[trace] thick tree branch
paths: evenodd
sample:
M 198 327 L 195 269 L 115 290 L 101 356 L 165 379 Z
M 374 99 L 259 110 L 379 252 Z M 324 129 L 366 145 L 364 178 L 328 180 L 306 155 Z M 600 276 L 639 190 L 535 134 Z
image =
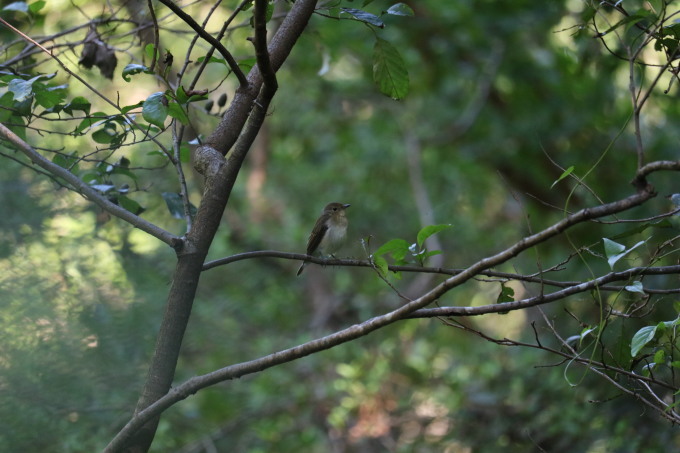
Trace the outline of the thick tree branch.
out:
M 183 338 L 190 316 L 204 261 L 218 228 L 242 164 L 266 117 L 268 107 L 277 87 L 263 81 L 257 66 L 248 74 L 248 83 L 241 86 L 223 120 L 204 145 L 197 148 L 194 155 L 196 168 L 205 178 L 205 189 L 191 231 L 187 233 L 184 246 L 180 252 L 156 345 L 149 369 L 147 380 L 137 405 L 136 414 L 149 412 L 145 409 L 164 397 L 171 387 Z M 278 38 L 270 49 L 276 49 L 277 60 L 272 59 L 273 68 L 278 68 L 289 54 L 306 25 L 315 5 L 312 0 L 298 0 L 277 33 Z M 150 446 L 156 431 L 160 413 L 156 413 L 133 430 L 124 430 L 117 434 L 105 451 L 119 451 L 124 448 L 132 452 L 146 452 Z M 223 154 L 233 146 L 233 150 L 226 161 Z M 221 152 L 213 146 L 216 142 L 224 147 Z
M 356 339 L 399 320 L 407 318 L 410 314 L 435 301 L 451 289 L 473 278 L 482 272 L 501 263 L 581 222 L 627 210 L 643 203 L 655 195 L 653 191 L 644 191 L 615 202 L 581 210 L 538 233 L 521 240 L 511 247 L 497 254 L 479 261 L 457 275 L 450 278 L 422 296 L 389 313 L 375 317 L 332 334 L 264 357 L 223 368 L 205 375 L 193 378 L 174 389 L 135 415 L 118 434 L 104 452 L 112 452 L 146 423 L 158 416 L 167 408 L 202 389 L 220 382 L 264 370 Z M 507 309 L 506 304 L 502 306 Z
M 111 214 L 125 221 L 176 249 L 180 247 L 183 242 L 180 238 L 114 203 L 109 200 L 68 170 L 50 161 L 44 157 L 0 122 L 0 137 L 5 138 L 30 159 L 34 163 L 50 173 L 65 180 L 78 192 Z
M 263 79 L 258 63 L 250 72 L 248 76 L 248 86 L 239 88 L 236 92 L 233 100 L 216 129 L 206 140 L 206 144 L 218 151 L 221 155 L 226 155 L 236 141 L 248 117 L 254 101 L 259 94 Z M 278 71 L 292 49 L 295 43 L 307 24 L 316 4 L 316 0 L 299 0 L 294 3 L 292 8 L 273 37 L 268 47 L 271 66 L 274 72 Z

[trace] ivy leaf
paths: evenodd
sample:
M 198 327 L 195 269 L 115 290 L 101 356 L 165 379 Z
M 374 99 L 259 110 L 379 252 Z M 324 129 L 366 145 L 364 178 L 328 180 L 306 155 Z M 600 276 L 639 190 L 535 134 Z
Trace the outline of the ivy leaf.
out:
M 385 25 L 379 17 L 373 14 L 366 12 L 362 10 L 351 8 L 341 8 L 341 11 L 348 14 L 352 16 L 357 20 L 383 29 Z
M 143 118 L 148 122 L 162 129 L 164 128 L 164 122 L 168 115 L 168 111 L 167 100 L 163 92 L 156 92 L 149 96 L 144 102 L 142 112 Z
M 430 225 L 423 228 L 418 232 L 417 237 L 417 243 L 419 248 L 422 248 L 425 241 L 431 236 L 439 232 L 452 227 L 454 225 L 448 224 L 441 224 L 437 225 Z
M 397 49 L 387 41 L 377 37 L 374 48 L 373 69 L 373 75 L 374 81 L 382 93 L 396 100 L 404 99 L 409 90 L 409 76 L 403 59 Z
M 655 333 L 656 335 L 657 326 L 645 326 L 637 331 L 633 337 L 631 343 L 631 356 L 636 357 L 642 348 L 646 346 L 650 342 L 654 339 Z

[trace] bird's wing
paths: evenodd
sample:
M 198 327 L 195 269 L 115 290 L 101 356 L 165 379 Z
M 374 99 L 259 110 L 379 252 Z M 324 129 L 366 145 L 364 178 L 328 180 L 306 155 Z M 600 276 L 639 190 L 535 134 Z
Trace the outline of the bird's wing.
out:
M 325 235 L 328 228 L 325 221 L 321 221 L 320 218 L 315 225 L 313 230 L 309 237 L 307 247 L 307 254 L 312 255 L 316 251 Z

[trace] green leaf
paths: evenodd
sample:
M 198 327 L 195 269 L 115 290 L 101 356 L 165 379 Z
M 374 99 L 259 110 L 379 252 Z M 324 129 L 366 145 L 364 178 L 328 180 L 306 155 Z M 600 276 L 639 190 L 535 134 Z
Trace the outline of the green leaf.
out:
M 38 1 L 32 3 L 28 6 L 30 13 L 34 14 L 39 12 L 46 4 L 46 1 L 42 0 L 38 0 Z
M 417 237 L 417 243 L 419 248 L 422 248 L 424 243 L 426 239 L 435 234 L 446 229 L 450 228 L 454 225 L 448 224 L 439 224 L 437 225 L 430 225 L 423 228 L 418 232 Z
M 53 158 L 52 157 L 52 162 L 72 172 L 73 173 L 77 173 L 78 169 L 77 165 L 79 160 L 75 152 L 69 154 L 55 154 Z
M 159 56 L 154 44 L 152 43 L 148 43 L 144 48 L 145 55 L 150 59 L 154 59 L 154 56 L 157 60 Z
M 163 192 L 161 195 L 165 201 L 169 211 L 171 215 L 175 218 L 180 219 L 184 219 L 184 207 L 182 199 L 179 193 L 175 193 Z M 197 210 L 194 205 L 190 204 L 189 207 L 190 214 L 193 218 Z
M 608 263 L 612 269 L 617 262 L 626 255 L 632 251 L 636 248 L 645 243 L 647 241 L 641 241 L 639 242 L 629 249 L 628 249 L 623 245 L 606 238 L 603 238 L 605 254 L 607 258 Z
M 33 94 L 33 84 L 42 77 L 42 74 L 31 79 L 27 80 L 16 78 L 10 81 L 8 85 L 8 90 L 14 94 L 14 99 L 18 102 L 24 101 Z
M 665 352 L 663 349 L 659 349 L 654 355 L 653 361 L 658 364 L 666 362 L 665 361 Z
M 374 254 L 379 256 L 399 250 L 403 250 L 407 251 L 409 246 L 408 242 L 402 239 L 393 239 L 380 246 Z
M 138 103 L 122 107 L 121 110 L 122 113 L 125 114 L 131 111 L 132 110 L 142 107 L 143 107 L 144 101 L 139 101 Z
M 142 113 L 144 119 L 148 122 L 162 129 L 164 128 L 164 122 L 168 115 L 168 111 L 167 100 L 163 92 L 156 92 L 151 95 L 144 101 Z
M 178 103 L 183 104 L 187 103 L 189 99 L 182 85 L 180 85 L 175 92 L 174 95 Z
M 185 125 L 189 125 L 189 120 L 187 115 L 185 111 L 179 103 L 172 101 L 169 102 L 167 111 L 170 116 L 176 119 Z
M 238 66 L 245 72 L 249 72 L 256 63 L 256 58 L 246 58 L 238 61 Z
M 373 14 L 366 12 L 362 10 L 351 8 L 341 8 L 341 12 L 347 13 L 353 17 L 357 20 L 383 29 L 385 25 L 379 17 Z
M 381 256 L 374 256 L 373 258 L 373 262 L 376 268 L 380 274 L 381 276 L 385 277 L 387 276 L 388 268 L 388 264 L 386 260 Z
M 136 201 L 131 199 L 124 195 L 118 195 L 118 202 L 120 206 L 136 215 L 139 215 L 145 211 L 145 208 L 143 207 Z
M 209 63 L 218 63 L 224 65 L 225 67 L 229 67 L 225 59 L 216 57 L 215 56 L 211 56 L 208 62 Z M 206 56 L 202 56 L 197 59 L 197 63 L 201 63 L 205 60 Z
M 100 123 L 103 120 L 107 119 L 109 117 L 105 113 L 101 112 L 97 112 L 82 120 L 80 124 L 75 128 L 74 133 L 79 134 L 85 130 Z
M 180 161 L 184 163 L 189 163 L 190 161 L 191 155 L 191 151 L 190 147 L 184 144 L 183 143 L 180 147 Z
M 81 111 L 88 115 L 90 114 L 91 103 L 85 98 L 79 95 L 66 105 L 64 106 L 63 111 L 72 116 L 74 111 Z
M 640 281 L 636 281 L 629 285 L 625 286 L 625 290 L 632 292 L 639 293 L 644 295 L 645 294 L 643 286 L 641 282 Z
M 649 342 L 653 340 L 657 330 L 657 326 L 645 326 L 636 332 L 632 339 L 631 344 L 631 356 L 636 357 L 642 348 L 646 346 Z
M 414 12 L 412 8 L 404 3 L 396 3 L 386 10 L 387 15 L 388 14 L 402 16 L 414 16 Z
M 149 68 L 143 65 L 137 64 L 129 64 L 122 70 L 122 75 L 123 79 L 127 82 L 131 82 L 131 75 L 142 73 L 152 74 L 153 72 L 149 70 Z
M 97 143 L 104 144 L 110 144 L 117 143 L 120 141 L 118 132 L 115 123 L 111 121 L 107 121 L 101 128 L 97 130 L 92 133 L 92 137 Z
M 50 109 L 60 104 L 65 100 L 67 94 L 66 87 L 67 86 L 47 87 L 42 84 L 35 84 L 33 88 L 34 89 L 35 99 L 37 104 L 47 109 Z
M 596 327 L 587 327 L 582 330 L 580 334 L 580 341 L 583 341 L 584 338 L 594 332 L 597 331 L 598 327 L 599 326 L 594 326 Z
M 387 254 L 391 254 L 393 258 L 397 261 L 402 261 L 406 255 L 409 251 L 409 246 L 408 242 L 402 239 L 392 239 L 378 248 L 378 250 L 372 255 L 377 256 L 381 256 Z
M 397 49 L 388 42 L 380 38 L 376 38 L 374 49 L 373 66 L 373 75 L 374 81 L 382 93 L 397 100 L 404 98 L 409 90 L 409 78 L 404 61 Z
M 556 184 L 568 176 L 573 172 L 575 168 L 574 166 L 570 166 L 562 173 L 558 179 L 554 181 L 550 188 L 552 189 Z
M 514 300 L 514 290 L 511 286 L 506 286 L 505 283 L 501 283 L 501 291 L 497 298 L 497 303 L 504 303 L 513 302 Z

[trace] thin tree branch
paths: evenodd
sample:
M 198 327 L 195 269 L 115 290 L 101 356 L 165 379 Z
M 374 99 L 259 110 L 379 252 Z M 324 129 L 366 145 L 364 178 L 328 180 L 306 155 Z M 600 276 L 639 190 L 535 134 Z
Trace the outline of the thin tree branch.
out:
M 627 280 L 634 276 L 643 275 L 657 275 L 680 274 L 680 265 L 651 268 L 647 267 L 638 267 L 619 272 L 612 272 L 592 280 L 568 287 L 562 290 L 517 301 L 472 307 L 442 307 L 416 310 L 407 316 L 411 318 L 421 318 L 455 316 L 477 316 L 483 314 L 505 312 L 523 309 L 560 300 L 572 295 L 598 288 L 609 282 Z
M 180 18 L 205 40 L 218 50 L 227 62 L 230 68 L 237 78 L 241 87 L 245 87 L 248 85 L 248 81 L 245 75 L 241 70 L 238 64 L 229 51 L 225 48 L 223 44 L 216 39 L 202 27 L 189 15 L 171 0 L 158 0 L 162 3 Z
M 304 261 L 325 266 L 366 267 L 372 268 L 375 266 L 368 260 L 325 258 L 297 253 L 285 252 L 273 250 L 262 250 L 241 253 L 207 262 L 203 265 L 203 272 L 217 267 L 244 260 L 263 258 L 279 258 L 300 261 Z M 562 288 L 567 288 L 583 284 L 581 281 L 563 281 L 548 279 L 534 275 L 527 275 L 489 270 L 484 270 L 477 275 L 499 279 L 495 281 L 507 281 L 514 280 Z M 454 276 L 460 274 L 464 269 L 437 267 L 426 267 L 414 265 L 389 265 L 388 270 L 394 272 L 424 273 Z M 668 290 L 646 288 L 642 290 L 648 294 L 672 294 L 679 293 L 680 289 Z M 638 275 L 674 273 L 675 272 L 663 272 L 667 268 L 649 267 L 648 271 L 641 271 Z M 615 292 L 625 290 L 623 286 L 601 285 L 597 288 L 602 290 Z
M 71 186 L 88 199 L 96 204 L 106 211 L 157 238 L 177 250 L 182 244 L 182 239 L 110 201 L 68 170 L 50 161 L 44 157 L 0 122 L 0 135 L 14 145 L 34 163 L 50 173 L 67 181 Z
M 176 387 L 160 398 L 137 413 L 116 436 L 106 448 L 105 453 L 113 452 L 146 423 L 158 416 L 166 409 L 202 389 L 221 382 L 257 372 L 354 340 L 407 317 L 412 313 L 435 301 L 451 289 L 464 283 L 485 270 L 505 262 L 525 250 L 552 237 L 577 224 L 591 219 L 613 214 L 641 204 L 654 196 L 652 191 L 647 192 L 643 191 L 624 199 L 611 203 L 581 210 L 540 232 L 521 240 L 511 247 L 495 255 L 482 259 L 457 275 L 450 278 L 430 291 L 395 310 L 315 340 L 250 361 L 225 367 L 202 376 L 195 377 Z

